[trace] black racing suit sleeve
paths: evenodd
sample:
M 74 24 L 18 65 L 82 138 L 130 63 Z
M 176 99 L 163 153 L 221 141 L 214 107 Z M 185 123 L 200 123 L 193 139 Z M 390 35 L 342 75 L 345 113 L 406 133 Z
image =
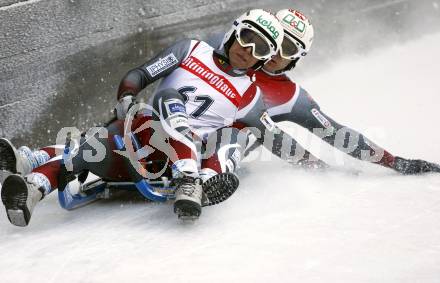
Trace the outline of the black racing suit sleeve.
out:
M 321 111 L 320 107 L 310 95 L 305 90 L 301 88 L 296 102 L 290 111 L 286 113 L 273 116 L 272 117 L 275 122 L 288 121 L 295 123 L 305 128 L 332 146 L 357 159 L 368 161 L 388 167 L 392 167 L 394 160 L 394 156 L 374 143 L 362 134 L 337 122 L 326 114 Z
M 257 94 L 254 102 L 249 110 L 243 109 L 238 113 L 243 113 L 235 120 L 240 124 L 246 126 L 256 138 L 258 143 L 261 144 L 275 155 L 284 160 L 297 164 L 304 160 L 321 162 L 324 167 L 326 163 L 312 155 L 310 152 L 305 149 L 293 138 L 278 127 L 270 117 L 266 110 L 266 107 L 262 99 L 261 91 L 257 88 Z
M 119 87 L 117 95 L 118 99 L 127 95 L 136 95 L 147 86 L 155 81 L 168 75 L 178 68 L 180 64 L 186 57 L 190 51 L 190 47 L 195 41 L 188 39 L 184 39 L 167 48 L 145 63 L 140 66 L 128 71 L 121 81 Z

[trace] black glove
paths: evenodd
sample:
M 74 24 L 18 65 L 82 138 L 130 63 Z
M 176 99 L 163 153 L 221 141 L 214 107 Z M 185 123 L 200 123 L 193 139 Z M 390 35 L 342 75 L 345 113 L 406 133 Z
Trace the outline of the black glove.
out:
M 414 160 L 406 159 L 399 157 L 395 157 L 393 168 L 395 170 L 404 175 L 414 175 L 427 173 L 434 172 L 440 173 L 440 165 L 422 160 Z

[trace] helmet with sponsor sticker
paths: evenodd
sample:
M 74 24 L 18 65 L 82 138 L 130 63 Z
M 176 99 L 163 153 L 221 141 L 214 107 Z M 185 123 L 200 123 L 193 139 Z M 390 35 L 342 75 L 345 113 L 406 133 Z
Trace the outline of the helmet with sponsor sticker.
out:
M 252 68 L 257 69 L 261 68 L 265 63 L 278 53 L 282 43 L 284 34 L 283 27 L 274 15 L 267 11 L 260 9 L 254 9 L 242 15 L 234 21 L 232 28 L 226 33 L 222 43 L 226 56 L 229 56 L 229 50 L 235 39 L 242 47 L 252 47 L 252 55 L 259 60 Z
M 284 29 L 284 37 L 281 50 L 280 55 L 284 58 L 292 60 L 298 58 L 306 56 L 310 49 L 313 42 L 314 32 L 313 26 L 308 18 L 300 12 L 296 10 L 290 9 L 284 9 L 277 12 L 276 15 Z
M 314 29 L 312 24 L 306 16 L 297 10 L 291 9 L 284 9 L 277 12 L 276 16 L 284 29 L 284 36 L 280 52 L 280 56 L 285 59 L 292 60 L 292 62 L 285 68 L 276 72 L 277 73 L 281 73 L 290 70 L 294 68 L 299 59 L 307 55 L 312 45 L 314 36 Z

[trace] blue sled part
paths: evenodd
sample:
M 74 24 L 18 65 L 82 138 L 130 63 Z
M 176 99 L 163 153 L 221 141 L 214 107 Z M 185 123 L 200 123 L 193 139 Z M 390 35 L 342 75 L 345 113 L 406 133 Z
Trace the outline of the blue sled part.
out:
M 104 191 L 105 187 L 104 185 L 101 189 L 101 187 L 98 187 L 93 190 L 93 192 L 89 192 L 86 194 L 72 194 L 68 185 L 63 191 L 58 191 L 58 196 L 59 202 L 61 207 L 67 210 L 72 210 L 79 207 L 86 205 L 96 200 L 97 200 L 97 194 L 98 194 Z
M 173 187 L 161 185 L 160 182 L 157 182 L 152 184 L 147 181 L 147 185 L 154 191 L 154 193 L 164 197 L 168 200 L 176 198 L 175 197 L 175 188 Z M 139 190 L 136 186 L 136 184 L 131 182 L 105 182 L 106 187 L 110 189 L 111 190 L 136 191 L 140 193 L 145 197 L 140 191 L 144 189 Z M 85 184 L 86 188 L 89 184 Z
M 118 150 L 122 150 L 126 147 L 125 146 L 123 139 L 118 135 L 114 135 L 113 139 L 115 143 L 115 145 Z
M 150 200 L 159 202 L 163 202 L 167 201 L 168 198 L 165 196 L 159 193 L 155 192 L 153 188 L 144 180 L 138 181 L 140 182 L 135 183 L 135 185 L 139 192 L 146 198 Z

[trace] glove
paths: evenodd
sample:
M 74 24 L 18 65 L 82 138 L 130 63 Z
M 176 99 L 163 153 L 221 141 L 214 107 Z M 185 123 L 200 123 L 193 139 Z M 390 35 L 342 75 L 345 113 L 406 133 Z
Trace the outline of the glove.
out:
M 433 172 L 440 173 L 440 165 L 422 160 L 415 160 L 405 159 L 397 156 L 394 161 L 393 168 L 395 170 L 400 173 L 404 175 L 414 175 L 428 173 Z
M 119 99 L 119 100 L 114 110 L 117 118 L 118 119 L 122 120 L 125 119 L 126 115 L 131 107 L 136 104 L 136 98 L 132 95 L 126 95 Z

